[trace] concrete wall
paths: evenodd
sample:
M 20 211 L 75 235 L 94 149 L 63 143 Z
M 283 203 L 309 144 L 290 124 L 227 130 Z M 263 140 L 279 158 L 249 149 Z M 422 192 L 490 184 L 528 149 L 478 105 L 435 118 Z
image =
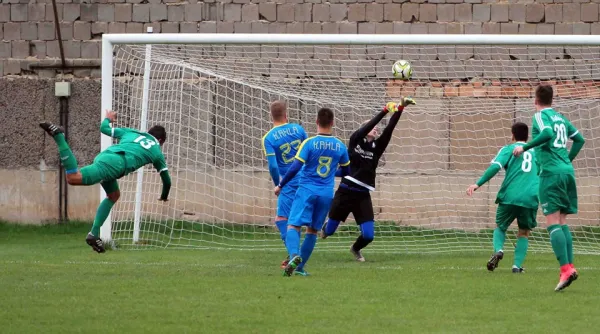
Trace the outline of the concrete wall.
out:
M 504 142 L 513 119 L 530 122 L 530 117 L 519 112 L 530 109 L 532 90 L 537 81 L 525 86 L 523 81 L 538 77 L 554 82 L 560 97 L 573 97 L 574 80 L 587 88 L 576 90 L 581 102 L 565 101 L 569 115 L 589 140 L 578 166 L 581 177 L 581 222 L 594 225 L 600 208 L 597 171 L 600 142 L 594 121 L 598 108 L 600 72 L 596 64 L 600 51 L 596 48 L 583 49 L 561 48 L 502 48 L 444 47 L 434 48 L 302 48 L 303 60 L 291 64 L 292 60 L 256 60 L 252 69 L 235 66 L 236 75 L 259 72 L 265 76 L 294 78 L 321 77 L 326 67 L 341 78 L 354 79 L 376 76 L 372 89 L 386 93 L 379 98 L 393 98 L 403 94 L 419 97 L 419 106 L 403 117 L 388 153 L 374 201 L 379 211 L 378 219 L 393 219 L 402 224 L 451 224 L 458 226 L 480 220 L 491 221 L 494 196 L 483 195 L 467 201 L 461 193 Z M 303 0 L 165 1 L 120 0 L 83 2 L 59 0 L 58 9 L 66 56 L 72 64 L 98 64 L 102 33 L 144 32 L 147 26 L 154 26 L 155 32 L 206 33 L 387 33 L 408 34 L 425 33 L 448 34 L 600 34 L 599 2 L 560 1 L 416 0 L 338 1 Z M 51 4 L 45 1 L 0 3 L 1 38 L 0 49 L 0 129 L 0 219 L 36 223 L 57 218 L 57 157 L 55 144 L 36 127 L 41 120 L 58 121 L 58 99 L 53 95 L 54 81 L 65 79 L 73 82 L 73 95 L 70 101 L 69 140 L 80 164 L 90 163 L 99 150 L 100 89 L 99 68 L 56 70 L 35 67 L 55 63 L 59 55 Z M 190 80 L 178 81 L 177 88 L 164 81 L 152 97 L 149 119 L 158 119 L 157 112 L 169 112 L 168 131 L 181 134 L 170 138 L 166 151 L 176 182 L 172 213 L 194 212 L 197 219 L 213 218 L 264 224 L 273 214 L 275 200 L 269 193 L 270 185 L 260 149 L 260 136 L 270 128 L 266 108 L 272 99 L 287 98 L 292 119 L 305 123 L 309 132 L 314 132 L 313 115 L 324 96 L 304 99 L 291 98 L 285 90 L 276 93 L 242 86 L 227 80 L 207 80 L 188 73 Z M 141 82 L 136 77 L 115 83 L 115 106 L 123 113 L 122 125 L 135 127 L 139 122 L 131 111 L 140 108 Z M 70 189 L 70 217 L 92 219 L 97 201 L 97 187 Z M 414 62 L 416 81 L 406 84 L 386 80 L 390 63 L 401 56 Z M 356 125 L 371 114 L 369 110 L 348 110 L 337 122 L 337 135 L 346 139 Z M 289 58 L 298 50 L 264 48 L 259 55 Z M 156 175 L 147 188 L 149 211 L 157 210 L 153 200 L 159 189 Z M 489 104 L 490 114 L 473 114 L 469 106 Z M 124 198 L 118 212 L 131 212 L 131 199 Z M 176 72 L 155 68 L 155 76 L 176 76 Z M 129 72 L 132 66 L 116 64 L 117 72 Z M 222 55 L 239 54 L 239 50 L 227 48 Z M 168 91 L 183 91 L 178 101 Z M 123 179 L 123 189 L 133 189 L 130 182 Z M 345 89 L 357 89 L 350 80 Z M 179 113 L 182 100 L 188 109 Z M 389 199 L 392 193 L 404 200 Z M 510 66 L 518 58 L 518 68 Z M 515 86 L 514 77 L 523 80 Z M 488 186 L 493 193 L 497 184 Z

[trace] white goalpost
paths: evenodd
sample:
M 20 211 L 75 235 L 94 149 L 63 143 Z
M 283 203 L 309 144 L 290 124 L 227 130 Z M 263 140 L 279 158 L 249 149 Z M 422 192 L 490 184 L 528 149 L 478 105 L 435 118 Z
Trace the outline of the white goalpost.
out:
M 102 239 L 122 248 L 171 247 L 282 250 L 283 246 L 273 222 L 276 202 L 260 139 L 271 127 L 268 105 L 275 100 L 287 100 L 289 121 L 301 123 L 309 135 L 316 134 L 315 118 L 317 109 L 326 105 L 335 111 L 335 135 L 344 141 L 365 121 L 379 111 L 386 102 L 398 100 L 401 95 L 414 97 L 418 103 L 404 112 L 378 171 L 377 190 L 372 193 L 376 219 L 376 241 L 368 248 L 380 252 L 419 253 L 490 250 L 492 230 L 495 226 L 495 196 L 503 177 L 502 172 L 469 199 L 464 190 L 478 179 L 499 149 L 511 141 L 510 126 L 518 121 L 532 125 L 534 89 L 542 82 L 555 87 L 555 109 L 567 116 L 586 138 L 586 144 L 575 161 L 580 213 L 570 218 L 577 254 L 600 254 L 600 180 L 599 176 L 600 114 L 600 37 L 587 35 L 357 35 L 266 34 L 104 34 L 102 42 L 102 114 L 107 108 L 119 112 L 116 126 L 142 129 L 159 123 L 167 128 L 167 140 L 163 148 L 173 183 L 169 203 L 158 202 L 161 186 L 160 176 L 149 167 L 120 179 L 121 198 L 100 231 Z M 358 233 L 352 218 L 347 221 L 336 235 L 318 243 L 318 248 L 346 250 Z M 529 247 L 533 251 L 551 252 L 540 209 L 538 228 L 534 230 Z M 411 61 L 414 73 L 410 81 L 394 80 L 391 65 L 398 59 Z M 104 135 L 101 140 L 102 151 L 114 143 Z M 507 238 L 514 242 L 514 225 Z

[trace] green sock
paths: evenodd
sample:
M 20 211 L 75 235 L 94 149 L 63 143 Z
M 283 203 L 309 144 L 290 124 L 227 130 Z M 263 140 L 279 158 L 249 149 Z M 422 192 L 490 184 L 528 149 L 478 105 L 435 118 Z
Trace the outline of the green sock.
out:
M 77 170 L 78 164 L 75 157 L 72 152 L 68 144 L 65 139 L 64 134 L 60 133 L 53 137 L 58 147 L 59 154 L 61 162 L 66 171 Z
M 497 227 L 493 232 L 493 242 L 494 252 L 498 252 L 498 251 L 502 250 L 505 242 L 506 232 Z
M 562 230 L 565 236 L 566 245 L 568 262 L 569 264 L 573 264 L 574 257 L 573 252 L 573 242 L 572 235 L 568 226 L 569 225 L 561 225 Z
M 557 259 L 561 266 L 568 264 L 567 248 L 566 243 L 566 239 L 563 231 L 560 225 L 556 224 L 548 227 L 547 229 L 550 235 L 550 239 L 552 247 Z
M 514 265 L 518 268 L 522 268 L 522 265 L 526 255 L 528 247 L 528 238 L 526 237 L 518 237 L 515 249 Z
M 92 228 L 90 233 L 97 237 L 100 235 L 100 229 L 104 222 L 107 218 L 111 210 L 115 203 L 107 198 L 105 198 L 98 207 L 97 211 Z

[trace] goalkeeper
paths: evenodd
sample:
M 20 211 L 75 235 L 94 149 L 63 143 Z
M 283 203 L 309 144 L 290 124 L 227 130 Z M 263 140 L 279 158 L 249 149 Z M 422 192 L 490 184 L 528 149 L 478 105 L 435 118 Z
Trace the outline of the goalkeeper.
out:
M 160 174 L 163 184 L 162 193 L 159 200 L 167 201 L 171 185 L 171 180 L 167 168 L 164 156 L 159 147 L 166 141 L 166 131 L 164 127 L 159 125 L 153 126 L 147 133 L 127 128 L 114 128 L 110 125 L 116 118 L 116 113 L 112 111 L 107 111 L 106 117 L 101 124 L 101 133 L 119 139 L 119 144 L 113 145 L 96 156 L 92 164 L 78 169 L 77 161 L 64 137 L 64 130 L 59 126 L 46 122 L 40 123 L 40 127 L 53 137 L 58 147 L 61 163 L 65 169 L 67 182 L 71 185 L 92 185 L 100 183 L 107 195 L 98 208 L 91 231 L 87 235 L 86 242 L 95 251 L 99 253 L 106 252 L 103 243 L 99 236 L 100 228 L 108 216 L 113 206 L 120 196 L 120 192 L 117 179 L 131 173 L 147 164 L 151 163 Z
M 537 226 L 536 218 L 539 203 L 538 198 L 539 179 L 538 174 L 538 165 L 533 152 L 529 152 L 519 157 L 513 157 L 512 153 L 515 147 L 522 147 L 528 139 L 528 125 L 518 122 L 511 127 L 513 143 L 509 145 L 502 147 L 488 168 L 476 183 L 468 187 L 467 194 L 469 196 L 498 173 L 501 169 L 505 169 L 506 173 L 495 202 L 498 206 L 496 213 L 496 228 L 493 232 L 493 244 L 494 252 L 487 264 L 487 270 L 492 271 L 498 267 L 499 261 L 503 259 L 504 253 L 503 248 L 506 236 L 506 231 L 516 218 L 518 226 L 517 242 L 516 243 L 512 273 L 523 273 L 522 264 L 525 258 L 528 247 L 528 238 L 532 229 Z
M 324 239 L 334 234 L 339 225 L 343 221 L 352 213 L 360 230 L 360 235 L 350 249 L 357 261 L 364 262 L 361 250 L 374 240 L 374 212 L 370 192 L 375 190 L 376 171 L 379 161 L 391 139 L 392 133 L 399 120 L 404 108 L 411 104 L 416 104 L 413 98 L 402 98 L 399 105 L 393 102 L 387 103 L 383 110 L 352 134 L 349 141 L 348 149 L 350 160 L 350 174 L 343 178 L 335 194 L 329 214 L 329 218 L 320 235 Z M 376 139 L 377 133 L 376 125 L 389 113 L 393 113 L 390 120 L 380 137 Z

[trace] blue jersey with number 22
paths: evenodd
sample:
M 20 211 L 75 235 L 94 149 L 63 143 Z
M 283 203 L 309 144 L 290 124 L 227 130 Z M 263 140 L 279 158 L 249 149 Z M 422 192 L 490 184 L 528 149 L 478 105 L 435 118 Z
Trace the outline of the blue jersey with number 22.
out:
M 318 135 L 309 138 L 302 143 L 296 156 L 296 158 L 305 164 L 301 171 L 301 176 L 299 182 L 300 191 L 304 189 L 321 196 L 333 196 L 333 190 L 335 183 L 335 172 L 339 166 L 346 166 L 350 164 L 347 147 L 341 140 L 330 135 Z

